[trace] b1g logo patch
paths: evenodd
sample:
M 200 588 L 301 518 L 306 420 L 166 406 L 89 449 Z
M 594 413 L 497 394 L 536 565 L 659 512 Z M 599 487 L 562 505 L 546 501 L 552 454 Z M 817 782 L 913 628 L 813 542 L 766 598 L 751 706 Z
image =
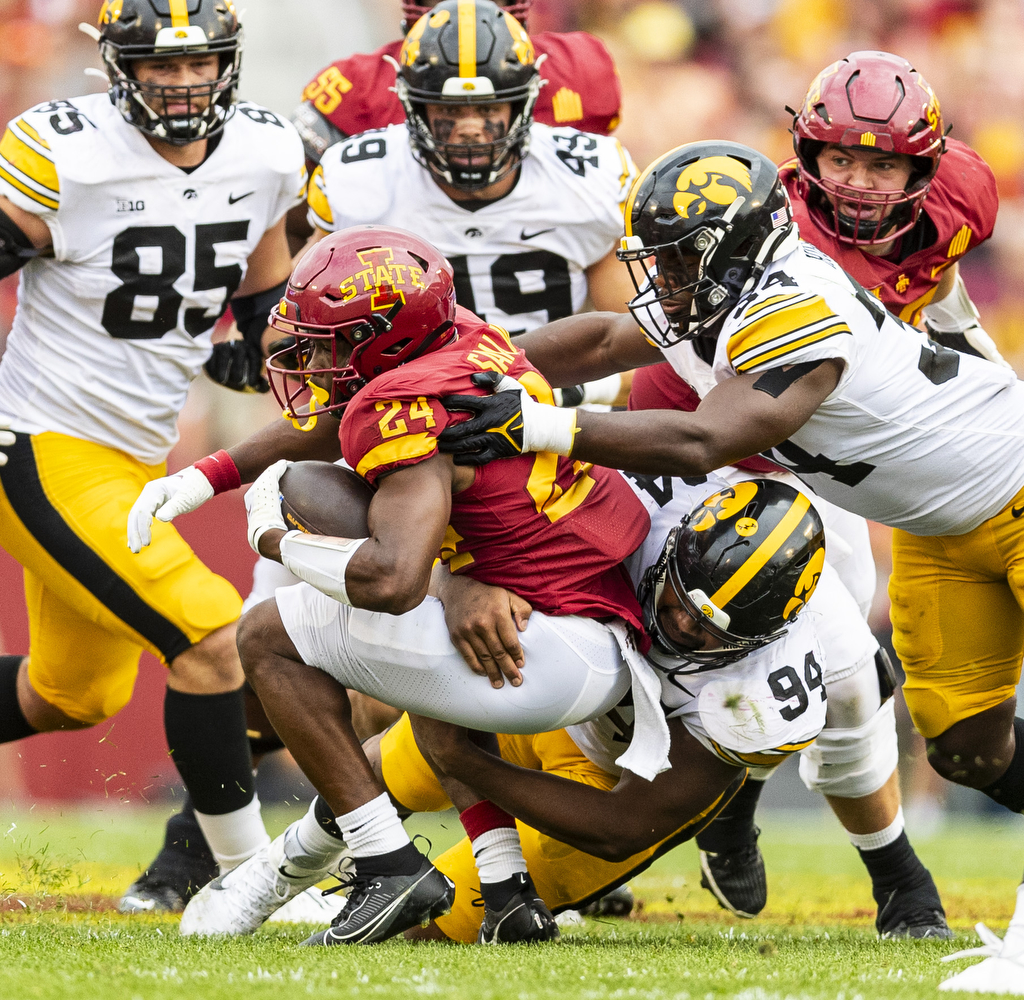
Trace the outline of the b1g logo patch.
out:
M 703 158 L 687 166 L 680 174 L 676 182 L 677 192 L 673 198 L 673 206 L 678 215 L 685 219 L 703 214 L 710 203 L 722 206 L 730 205 L 745 192 L 752 193 L 752 185 L 749 169 L 740 161 L 728 156 L 712 156 Z

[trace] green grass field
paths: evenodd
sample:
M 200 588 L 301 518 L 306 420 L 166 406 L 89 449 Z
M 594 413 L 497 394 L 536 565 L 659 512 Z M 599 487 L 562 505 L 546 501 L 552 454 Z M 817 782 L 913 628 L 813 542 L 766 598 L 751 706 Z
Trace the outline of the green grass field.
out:
M 264 928 L 253 937 L 229 941 L 180 939 L 174 918 L 119 916 L 111 903 L 156 849 L 168 809 L 136 810 L 113 804 L 104 811 L 0 811 L 0 998 L 156 1000 L 299 997 L 446 997 L 581 1000 L 819 1000 L 936 997 L 936 983 L 966 963 L 940 964 L 940 956 L 978 943 L 970 928 L 982 919 L 1001 932 L 1010 916 L 1024 858 L 1024 822 L 958 821 L 930 839 L 914 838 L 920 854 L 935 876 L 958 938 L 952 942 L 878 942 L 873 933 L 874 904 L 858 858 L 833 819 L 813 813 L 766 813 L 762 843 L 769 871 L 770 905 L 757 921 L 739 921 L 725 915 L 701 887 L 695 847 L 686 844 L 633 882 L 643 908 L 635 919 L 592 921 L 564 931 L 562 943 L 540 948 L 482 948 L 397 941 L 365 949 L 299 949 L 302 928 Z M 459 834 L 456 817 L 420 819 L 414 828 L 430 837 L 436 854 Z M 268 824 L 276 834 L 293 816 L 286 809 L 270 812 Z

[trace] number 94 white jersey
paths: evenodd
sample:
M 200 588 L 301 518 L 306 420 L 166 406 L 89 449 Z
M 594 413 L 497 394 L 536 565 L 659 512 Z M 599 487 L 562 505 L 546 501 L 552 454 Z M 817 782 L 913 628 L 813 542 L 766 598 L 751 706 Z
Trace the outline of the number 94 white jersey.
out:
M 149 465 L 161 462 L 177 439 L 176 421 L 190 383 L 210 355 L 212 328 L 244 277 L 248 257 L 264 235 L 302 195 L 304 166 L 301 142 L 290 123 L 255 105 L 242 102 L 227 122 L 217 146 L 201 165 L 188 173 L 163 159 L 137 129 L 125 122 L 104 93 L 39 105 L 11 122 L 0 143 L 0 194 L 48 223 L 54 254 L 30 260 L 21 271 L 16 317 L 0 370 L 0 410 L 22 432 L 56 431 L 123 450 Z
M 328 232 L 363 224 L 390 225 L 411 231 L 433 243 L 453 263 L 458 304 L 514 335 L 580 311 L 588 294 L 585 270 L 615 249 L 623 231 L 622 205 L 637 171 L 618 139 L 533 123 L 529 148 L 517 184 L 507 196 L 471 211 L 448 197 L 436 184 L 430 171 L 415 160 L 405 123 L 342 140 L 327 150 L 311 176 L 308 195 L 310 223 Z

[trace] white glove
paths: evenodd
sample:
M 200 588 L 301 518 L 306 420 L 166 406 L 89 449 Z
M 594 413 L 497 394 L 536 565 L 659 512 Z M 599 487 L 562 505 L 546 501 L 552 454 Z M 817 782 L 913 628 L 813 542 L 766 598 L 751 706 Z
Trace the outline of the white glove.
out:
M 16 440 L 14 433 L 9 430 L 10 426 L 10 421 L 8 418 L 0 417 L 0 447 L 13 446 Z M 6 465 L 8 460 L 8 455 L 0 450 L 0 466 Z
M 190 466 L 178 473 L 151 481 L 145 486 L 129 512 L 127 525 L 128 545 L 131 551 L 136 554 L 152 542 L 151 527 L 153 516 L 167 523 L 179 515 L 193 511 L 215 495 L 214 489 L 207 477 L 196 467 Z
M 261 554 L 258 545 L 260 539 L 267 530 L 274 529 L 289 530 L 282 517 L 281 506 L 280 480 L 291 462 L 282 459 L 267 468 L 255 481 L 245 494 L 244 499 L 248 521 L 247 537 L 250 546 L 257 554 Z
M 549 452 L 562 456 L 570 456 L 577 428 L 576 410 L 537 403 L 521 383 L 506 374 L 497 384 L 495 392 L 519 390 L 523 427 L 521 452 Z

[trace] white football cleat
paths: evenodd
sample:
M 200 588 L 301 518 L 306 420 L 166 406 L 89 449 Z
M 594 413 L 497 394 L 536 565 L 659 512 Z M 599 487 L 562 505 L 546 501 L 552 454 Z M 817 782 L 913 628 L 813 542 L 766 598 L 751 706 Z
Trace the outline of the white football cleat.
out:
M 314 886 L 301 892 L 271 914 L 267 919 L 267 923 L 304 924 L 312 924 L 327 927 L 348 901 L 341 891 L 324 896 L 320 889 Z
M 939 984 L 939 991 L 958 992 L 989 993 L 1024 996 L 1024 950 L 1010 946 L 982 923 L 978 923 L 975 928 L 983 942 L 983 946 L 954 953 L 942 958 L 942 962 L 971 957 L 983 957 L 983 961 L 964 970 Z
M 336 859 L 326 866 L 313 870 L 296 867 L 285 855 L 285 833 L 231 871 L 213 880 L 191 899 L 183 912 L 180 927 L 181 935 L 239 935 L 252 933 L 278 909 L 326 877 L 337 863 Z

